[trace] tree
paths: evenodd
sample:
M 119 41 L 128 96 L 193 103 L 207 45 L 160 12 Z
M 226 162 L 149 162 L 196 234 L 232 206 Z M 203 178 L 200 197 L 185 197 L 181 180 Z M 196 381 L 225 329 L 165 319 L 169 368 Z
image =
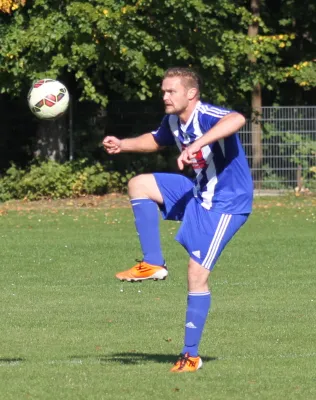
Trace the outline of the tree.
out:
M 24 6 L 26 1 L 27 0 L 0 0 L 0 12 L 9 14 L 13 11 L 18 9 L 20 6 Z
M 281 52 L 282 62 L 281 74 L 278 87 L 275 88 L 274 98 L 275 103 L 290 104 L 315 104 L 316 72 L 316 3 L 308 0 L 264 0 L 261 14 L 263 19 L 267 21 L 267 25 L 271 33 L 273 40 L 279 41 L 279 46 L 284 50 Z M 289 40 L 293 44 L 289 45 Z
M 251 11 L 248 0 L 126 0 L 95 0 L 87 1 L 59 0 L 33 0 L 15 10 L 10 15 L 0 14 L 0 92 L 16 96 L 25 96 L 32 80 L 45 77 L 57 78 L 66 83 L 75 100 L 88 100 L 105 108 L 112 99 L 148 99 L 158 95 L 161 76 L 166 68 L 173 65 L 192 66 L 200 72 L 204 82 L 203 97 L 211 101 L 228 106 L 244 108 L 248 105 L 250 96 L 256 82 L 265 91 L 276 92 L 282 83 L 286 83 L 293 73 L 302 75 L 305 67 L 300 69 L 288 63 L 287 55 L 291 52 L 292 40 L 298 40 L 292 24 L 284 21 L 288 12 L 283 10 L 282 4 L 286 4 L 291 10 L 303 12 L 303 6 L 299 6 L 298 0 L 279 0 L 280 9 L 277 18 L 267 12 L 273 0 L 262 0 L 262 16 L 255 16 Z M 255 23 L 259 27 L 256 35 L 248 36 L 248 27 Z M 313 34 L 305 31 L 308 40 L 314 41 Z M 256 63 L 249 60 L 249 53 L 256 57 Z M 303 33 L 305 27 L 297 16 Z M 300 78 L 293 75 L 296 86 Z M 308 67 L 312 76 L 314 64 Z
M 252 142 L 252 169 L 255 188 L 260 189 L 262 179 L 261 178 L 261 170 L 263 157 L 262 148 L 262 129 L 261 124 L 262 106 L 261 81 L 255 81 L 251 96 L 251 120 Z M 251 0 L 251 10 L 253 17 L 252 22 L 248 29 L 248 34 L 250 38 L 254 38 L 258 35 L 259 31 L 260 4 L 260 0 Z M 250 54 L 249 59 L 251 63 L 256 63 L 257 60 L 254 54 Z
M 17 95 L 34 79 L 45 77 L 61 77 L 68 82 L 73 81 L 80 99 L 88 99 L 106 106 L 109 96 L 116 94 L 126 99 L 135 98 L 145 99 L 154 96 L 165 68 L 171 65 L 191 65 L 199 70 L 205 81 L 204 91 L 206 96 L 217 102 L 230 104 L 237 100 L 244 101 L 253 87 L 252 81 L 258 78 L 263 85 L 274 79 L 277 66 L 275 58 L 279 51 L 279 43 L 269 40 L 257 43 L 246 34 L 253 17 L 244 5 L 244 1 L 216 0 L 212 2 L 200 0 L 147 0 L 113 1 L 105 0 L 83 1 L 62 0 L 58 2 L 51 0 L 35 0 L 16 10 L 2 29 L 0 56 L 1 60 L 0 73 L 1 91 Z M 255 69 L 249 62 L 248 54 L 260 51 Z M 266 28 L 261 20 L 261 27 Z

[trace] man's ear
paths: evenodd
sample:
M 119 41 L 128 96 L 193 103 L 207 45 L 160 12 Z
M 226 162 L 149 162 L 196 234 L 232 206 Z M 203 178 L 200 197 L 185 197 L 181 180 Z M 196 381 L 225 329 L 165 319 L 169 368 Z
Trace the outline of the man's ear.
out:
M 188 91 L 188 98 L 189 100 L 193 100 L 196 96 L 197 98 L 198 93 L 198 89 L 196 88 L 190 88 Z

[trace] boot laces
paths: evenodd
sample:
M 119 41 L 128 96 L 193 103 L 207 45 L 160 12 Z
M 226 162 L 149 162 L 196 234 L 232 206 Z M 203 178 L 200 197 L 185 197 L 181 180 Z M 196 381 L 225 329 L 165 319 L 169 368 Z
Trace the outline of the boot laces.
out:
M 188 353 L 185 353 L 183 356 L 182 354 L 178 361 L 179 363 L 179 369 L 183 369 L 187 363 L 190 367 L 195 367 L 196 362 L 191 359 L 190 358 Z
M 148 269 L 148 267 L 144 266 L 144 261 L 139 259 L 135 259 L 135 260 L 138 264 L 138 265 L 134 267 L 139 271 L 141 271 L 145 269 Z M 167 269 L 166 270 L 168 269 L 165 263 L 163 266 L 160 267 Z
M 138 264 L 136 267 L 137 270 L 140 271 L 145 270 L 143 269 L 148 269 L 145 265 L 144 267 L 143 260 L 135 259 L 135 260 Z

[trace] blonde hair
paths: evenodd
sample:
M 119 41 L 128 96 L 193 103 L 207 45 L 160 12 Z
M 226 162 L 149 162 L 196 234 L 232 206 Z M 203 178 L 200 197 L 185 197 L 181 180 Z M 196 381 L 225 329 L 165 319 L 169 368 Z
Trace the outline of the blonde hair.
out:
M 173 67 L 166 70 L 163 79 L 168 78 L 174 77 L 178 77 L 182 78 L 183 83 L 185 87 L 189 89 L 192 88 L 196 88 L 199 94 L 200 92 L 201 80 L 198 74 L 194 71 L 188 68 L 182 67 Z

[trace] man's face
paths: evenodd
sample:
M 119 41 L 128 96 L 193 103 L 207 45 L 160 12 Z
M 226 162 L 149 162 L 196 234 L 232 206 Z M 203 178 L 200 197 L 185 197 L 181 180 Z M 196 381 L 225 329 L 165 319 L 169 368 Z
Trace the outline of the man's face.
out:
M 168 77 L 163 80 L 162 85 L 163 98 L 165 109 L 166 114 L 174 114 L 179 115 L 185 111 L 189 104 L 188 89 L 184 86 L 180 77 Z

